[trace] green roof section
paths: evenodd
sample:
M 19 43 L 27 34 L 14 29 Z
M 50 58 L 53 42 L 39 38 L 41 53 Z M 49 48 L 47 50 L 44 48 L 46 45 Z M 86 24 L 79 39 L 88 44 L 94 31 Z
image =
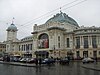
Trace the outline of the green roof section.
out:
M 16 26 L 14 26 L 16 25 L 12 23 L 7 29 L 7 31 L 13 30 L 11 31 L 17 31 L 18 30 Z
M 65 23 L 63 22 L 68 23 L 79 27 L 77 22 L 73 19 L 67 15 L 66 14 L 66 13 L 61 12 L 59 13 L 58 13 L 48 20 L 47 19 L 46 23 L 52 22 L 56 22 Z

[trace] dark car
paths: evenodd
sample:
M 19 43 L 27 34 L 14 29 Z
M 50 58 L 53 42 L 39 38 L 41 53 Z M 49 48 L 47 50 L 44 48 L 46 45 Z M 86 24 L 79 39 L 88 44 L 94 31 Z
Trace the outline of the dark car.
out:
M 54 64 L 55 62 L 55 60 L 51 58 L 45 58 L 44 61 L 43 59 L 41 63 L 44 64 Z
M 36 59 L 37 58 L 31 58 L 26 62 L 31 63 L 35 63 Z
M 65 58 L 60 59 L 59 63 L 63 65 L 68 64 L 69 64 L 69 60 L 66 56 Z

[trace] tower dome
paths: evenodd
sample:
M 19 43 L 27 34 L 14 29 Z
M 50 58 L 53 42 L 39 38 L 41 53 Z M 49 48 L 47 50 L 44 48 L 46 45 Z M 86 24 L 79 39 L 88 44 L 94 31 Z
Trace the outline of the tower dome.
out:
M 55 15 L 51 18 L 49 20 L 48 19 L 46 23 L 52 22 L 56 22 L 65 23 L 63 22 L 67 23 L 77 26 L 78 26 L 78 23 L 73 19 L 67 15 L 66 14 L 66 13 L 61 12 Z
M 13 30 L 11 31 L 17 31 L 18 30 L 16 26 L 14 26 L 16 25 L 12 23 L 7 29 L 7 31 Z

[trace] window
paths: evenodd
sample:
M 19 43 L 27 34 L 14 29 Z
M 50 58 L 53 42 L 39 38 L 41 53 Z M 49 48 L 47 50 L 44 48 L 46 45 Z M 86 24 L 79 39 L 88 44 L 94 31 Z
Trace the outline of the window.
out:
M 58 41 L 60 41 L 60 36 L 58 36 Z
M 99 54 L 100 56 L 100 52 L 99 50 Z
M 29 51 L 29 45 L 28 43 L 27 48 Z
M 84 36 L 83 39 L 84 37 L 84 48 L 88 48 L 89 47 L 88 44 L 88 36 Z
M 80 37 L 76 37 L 76 49 L 80 48 Z
M 69 40 L 69 38 L 67 38 L 67 47 L 70 47 Z
M 25 50 L 25 44 L 24 46 L 24 52 Z
M 32 50 L 32 44 L 30 44 L 30 50 Z
M 19 46 L 19 52 L 20 50 L 20 44 Z
M 86 32 L 87 32 L 87 30 L 83 30 Z
M 58 47 L 60 48 L 60 43 L 58 43 Z
M 40 35 L 38 39 L 38 48 L 41 48 L 39 49 L 44 48 L 49 48 L 49 36 L 45 33 L 44 33 Z
M 92 36 L 92 44 L 93 48 L 97 48 L 97 44 L 95 43 L 97 43 L 96 38 L 96 36 Z
M 22 52 L 23 50 L 23 44 L 22 46 Z

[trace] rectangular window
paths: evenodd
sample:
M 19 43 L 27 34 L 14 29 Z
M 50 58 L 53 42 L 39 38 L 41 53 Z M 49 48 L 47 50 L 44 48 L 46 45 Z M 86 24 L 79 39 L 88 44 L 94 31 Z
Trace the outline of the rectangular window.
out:
M 58 43 L 58 47 L 60 48 L 60 43 Z
M 32 44 L 30 44 L 30 50 L 32 50 Z
M 58 48 L 60 48 L 60 36 L 58 36 Z
M 19 46 L 19 52 L 20 50 L 20 44 Z
M 25 50 L 25 44 L 24 46 L 24 52 Z
M 76 37 L 76 49 L 80 48 L 80 37 Z
M 23 50 L 23 44 L 22 46 L 22 52 Z
M 29 45 L 28 43 L 27 48 L 29 51 Z
M 58 36 L 58 41 L 60 41 L 60 36 Z
M 69 40 L 69 38 L 67 38 L 67 47 L 70 47 Z
M 84 37 L 84 48 L 88 48 L 89 47 L 88 44 L 88 36 L 84 36 L 83 39 Z
M 97 45 L 96 36 L 92 36 L 92 44 L 93 48 L 97 48 Z
M 98 54 L 100 55 L 100 50 Z

